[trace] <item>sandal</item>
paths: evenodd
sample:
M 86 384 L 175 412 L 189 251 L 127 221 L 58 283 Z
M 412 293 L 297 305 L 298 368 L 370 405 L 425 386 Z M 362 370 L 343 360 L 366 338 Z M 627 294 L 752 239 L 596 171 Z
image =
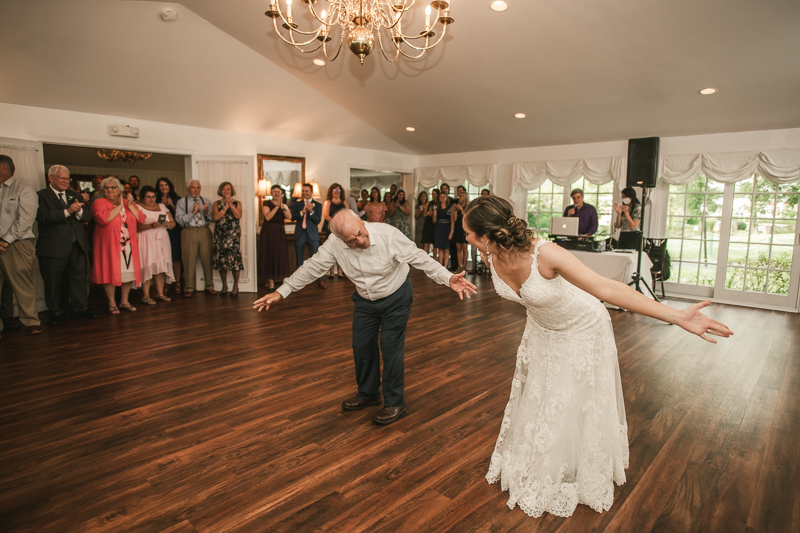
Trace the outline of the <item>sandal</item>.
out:
M 156 303 L 152 298 L 146 297 L 144 298 L 142 298 L 142 302 L 149 305 L 155 305 Z
M 121 304 L 117 307 L 119 307 L 119 309 L 131 312 L 134 312 L 138 310 L 133 306 L 129 304 L 126 306 Z
M 178 285 L 176 285 L 175 289 L 175 293 L 177 294 L 181 294 L 181 287 Z
M 161 295 L 156 295 L 155 299 L 167 302 L 171 301 L 171 298 L 163 294 Z
M 116 315 L 120 314 L 119 308 L 116 306 L 109 306 L 109 313 L 113 315 Z

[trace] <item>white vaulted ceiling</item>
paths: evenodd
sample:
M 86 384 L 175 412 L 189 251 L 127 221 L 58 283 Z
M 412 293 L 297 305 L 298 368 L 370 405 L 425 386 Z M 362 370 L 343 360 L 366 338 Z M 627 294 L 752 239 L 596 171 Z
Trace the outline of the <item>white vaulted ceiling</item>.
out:
M 375 51 L 362 66 L 349 51 L 323 68 L 310 62 L 320 54 L 302 55 L 278 40 L 264 14 L 268 0 L 186 0 L 180 3 L 126 0 L 0 0 L 3 28 L 0 32 L 0 102 L 87 112 L 415 154 L 429 154 L 617 140 L 643 136 L 668 136 L 799 127 L 800 123 L 800 2 L 788 0 L 668 0 L 508 0 L 510 8 L 502 14 L 489 10 L 489 0 L 452 0 L 454 22 L 444 43 L 423 59 L 389 64 Z M 163 23 L 158 14 L 167 7 L 179 13 L 176 23 Z M 704 87 L 717 87 L 720 93 L 706 98 L 697 93 Z M 527 119 L 514 119 L 516 112 L 526 113 Z M 305 5 L 295 1 L 296 14 Z

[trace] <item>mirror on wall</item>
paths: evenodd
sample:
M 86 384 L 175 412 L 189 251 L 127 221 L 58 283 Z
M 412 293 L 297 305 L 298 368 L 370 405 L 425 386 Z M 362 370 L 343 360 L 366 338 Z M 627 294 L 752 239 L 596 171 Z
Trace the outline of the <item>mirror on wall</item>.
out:
M 382 199 L 387 190 L 388 192 L 392 184 L 396 185 L 400 189 L 405 189 L 403 181 L 403 174 L 397 172 L 374 170 L 352 168 L 350 171 L 350 187 L 358 187 L 361 191 L 365 190 L 370 191 L 372 187 L 377 187 L 380 191 Z
M 259 182 L 265 180 L 269 182 L 266 192 L 259 190 L 259 183 L 255 184 L 259 195 L 259 206 L 263 205 L 263 201 L 271 198 L 271 188 L 276 185 L 280 186 L 284 193 L 284 201 L 291 202 L 295 185 L 305 183 L 305 158 L 299 157 L 264 155 L 258 154 L 258 170 Z M 263 214 L 259 219 L 259 228 L 263 220 Z

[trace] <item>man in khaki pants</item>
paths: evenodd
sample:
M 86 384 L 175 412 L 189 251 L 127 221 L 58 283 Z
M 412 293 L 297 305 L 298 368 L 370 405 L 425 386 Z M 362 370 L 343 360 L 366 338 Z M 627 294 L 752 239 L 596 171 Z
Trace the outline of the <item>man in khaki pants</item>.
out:
M 6 282 L 11 286 L 17 299 L 21 321 L 30 336 L 41 333 L 33 281 L 33 264 L 36 260 L 33 227 L 38 207 L 38 198 L 33 189 L 14 179 L 15 166 L 12 159 L 6 155 L 0 155 L 0 291 Z M 0 332 L 4 328 L 0 321 Z
M 201 186 L 199 180 L 191 180 L 187 187 L 187 196 L 177 201 L 175 219 L 183 228 L 181 233 L 182 259 L 184 271 L 184 296 L 188 298 L 192 296 L 196 288 L 196 262 L 199 255 L 205 277 L 205 290 L 210 294 L 216 294 L 213 284 L 213 274 L 211 266 L 212 248 L 212 235 L 208 225 L 213 221 L 212 212 L 212 204 L 209 200 L 201 196 Z

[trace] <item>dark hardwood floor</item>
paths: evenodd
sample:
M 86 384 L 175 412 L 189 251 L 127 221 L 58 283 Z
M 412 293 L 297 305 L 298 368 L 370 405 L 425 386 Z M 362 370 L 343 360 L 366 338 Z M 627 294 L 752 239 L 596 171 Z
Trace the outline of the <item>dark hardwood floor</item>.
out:
M 312 285 L 264 314 L 251 310 L 252 294 L 233 299 L 198 294 L 115 316 L 105 314 L 101 299 L 94 299 L 101 316 L 95 321 L 69 321 L 32 338 L 21 332 L 4 332 L 0 345 L 0 531 L 17 532 L 401 532 L 800 532 L 800 315 L 715 305 L 708 312 L 732 327 L 736 335 L 713 346 L 670 325 L 630 313 L 610 311 L 617 337 L 629 428 L 630 460 L 626 484 L 617 488 L 612 510 L 599 514 L 582 505 L 571 518 L 531 518 L 506 506 L 507 495 L 484 479 L 507 397 L 525 317 L 524 308 L 496 297 L 488 277 L 478 278 L 479 296 L 463 303 L 451 292 L 413 271 L 415 300 L 406 341 L 406 416 L 392 426 L 378 427 L 371 422 L 372 409 L 343 413 L 339 404 L 355 392 L 351 345 L 352 284 L 345 280 L 329 281 L 325 292 Z

